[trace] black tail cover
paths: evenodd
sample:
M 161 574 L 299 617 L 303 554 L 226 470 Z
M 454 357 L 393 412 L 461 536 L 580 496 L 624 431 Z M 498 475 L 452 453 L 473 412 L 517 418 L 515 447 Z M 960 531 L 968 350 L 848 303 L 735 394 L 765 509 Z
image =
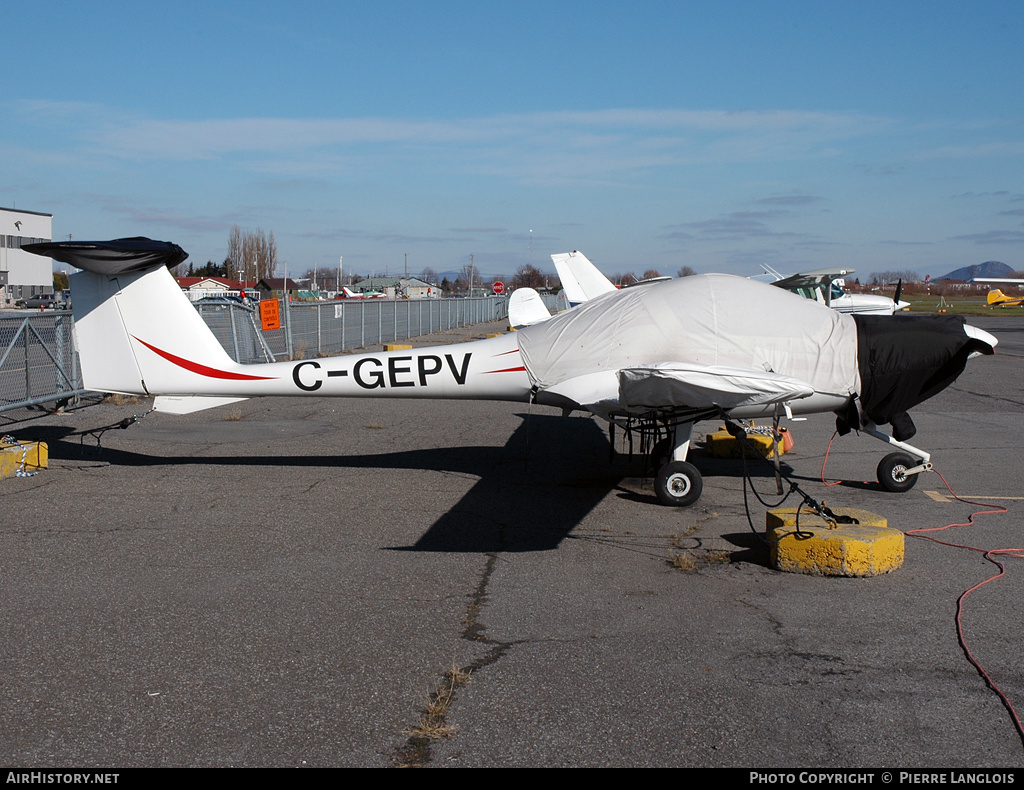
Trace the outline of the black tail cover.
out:
M 143 237 L 136 237 L 104 241 L 44 242 L 24 245 L 23 249 L 32 253 L 52 258 L 90 272 L 110 276 L 162 266 L 172 267 L 184 261 L 189 256 L 182 248 L 170 242 L 156 241 Z

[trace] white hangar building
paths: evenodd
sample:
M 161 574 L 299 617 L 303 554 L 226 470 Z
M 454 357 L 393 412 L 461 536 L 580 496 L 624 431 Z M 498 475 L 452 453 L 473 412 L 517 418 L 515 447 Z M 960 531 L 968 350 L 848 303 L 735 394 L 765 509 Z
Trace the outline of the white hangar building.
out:
M 0 207 L 0 306 L 9 306 L 15 300 L 53 291 L 53 275 L 51 259 L 32 254 L 22 249 L 25 244 L 52 240 L 52 214 L 43 213 Z

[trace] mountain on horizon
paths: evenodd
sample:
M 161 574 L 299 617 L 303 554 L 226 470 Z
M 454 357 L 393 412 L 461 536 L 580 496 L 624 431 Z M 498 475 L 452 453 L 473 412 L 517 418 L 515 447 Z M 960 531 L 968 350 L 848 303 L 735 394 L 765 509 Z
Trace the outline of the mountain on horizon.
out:
M 1015 271 L 1007 264 L 997 261 L 988 261 L 980 264 L 960 268 L 938 278 L 940 280 L 957 280 L 966 281 L 976 277 L 993 278 L 1011 276 Z

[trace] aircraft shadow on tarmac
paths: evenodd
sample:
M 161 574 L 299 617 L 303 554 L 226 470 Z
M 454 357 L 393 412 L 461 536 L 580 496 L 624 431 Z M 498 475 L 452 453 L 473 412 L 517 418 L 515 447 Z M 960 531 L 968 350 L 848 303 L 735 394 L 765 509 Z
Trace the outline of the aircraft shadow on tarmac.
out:
M 370 454 L 334 455 L 244 455 L 198 456 L 160 455 L 115 448 L 89 438 L 97 432 L 76 432 L 68 428 L 34 429 L 33 438 L 48 441 L 50 458 L 72 461 L 95 460 L 118 466 L 253 466 L 445 471 L 479 478 L 469 491 L 411 546 L 394 546 L 391 550 L 483 553 L 551 551 L 612 491 L 618 490 L 618 496 L 645 506 L 659 507 L 652 488 L 623 487 L 623 479 L 653 475 L 644 456 L 618 454 L 610 464 L 608 437 L 593 419 L 521 413 L 521 423 L 504 446 L 456 446 Z M 743 474 L 740 462 L 698 457 L 697 462 L 706 474 L 728 477 Z M 772 475 L 764 463 L 751 462 L 747 470 L 757 479 Z

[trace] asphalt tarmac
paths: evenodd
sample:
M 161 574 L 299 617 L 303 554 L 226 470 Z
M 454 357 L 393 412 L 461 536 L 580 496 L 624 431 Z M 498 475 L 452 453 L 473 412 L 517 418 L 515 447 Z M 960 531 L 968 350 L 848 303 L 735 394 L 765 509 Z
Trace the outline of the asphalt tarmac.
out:
M 1 415 L 0 432 L 49 443 L 50 467 L 33 477 L 0 480 L 0 652 L 0 764 L 19 767 L 248 766 L 715 766 L 773 768 L 1007 768 L 1024 764 L 1024 744 L 1007 707 L 968 660 L 957 636 L 957 599 L 999 571 L 981 552 L 908 536 L 903 568 L 875 578 L 823 578 L 775 571 L 747 520 L 741 463 L 692 456 L 705 473 L 704 498 L 689 510 L 659 507 L 640 459 L 610 458 L 606 426 L 590 418 L 509 403 L 291 398 L 251 401 L 183 417 L 152 413 L 126 429 L 100 430 L 148 410 L 149 402 L 101 403 L 54 415 L 37 411 Z M 878 512 L 901 531 L 940 528 L 997 505 L 1007 512 L 978 516 L 974 524 L 928 535 L 981 550 L 1023 546 L 1024 319 L 1012 315 L 971 320 L 1001 338 L 998 356 L 974 360 L 953 387 L 913 411 L 917 437 L 955 493 L 991 507 L 956 501 L 938 474 L 928 473 L 908 494 L 888 494 L 871 480 L 885 447 L 867 436 L 837 437 L 821 471 L 834 420 L 824 415 L 791 425 L 796 444 L 782 466 L 816 500 Z M 1024 712 L 1023 567 L 1011 556 L 1006 575 L 967 596 L 961 616 L 965 644 L 1009 702 Z M 777 501 L 772 475 L 758 469 L 753 483 L 766 499 Z M 750 519 L 763 532 L 765 507 L 749 496 Z M 416 342 L 449 341 L 484 331 L 478 327 Z

